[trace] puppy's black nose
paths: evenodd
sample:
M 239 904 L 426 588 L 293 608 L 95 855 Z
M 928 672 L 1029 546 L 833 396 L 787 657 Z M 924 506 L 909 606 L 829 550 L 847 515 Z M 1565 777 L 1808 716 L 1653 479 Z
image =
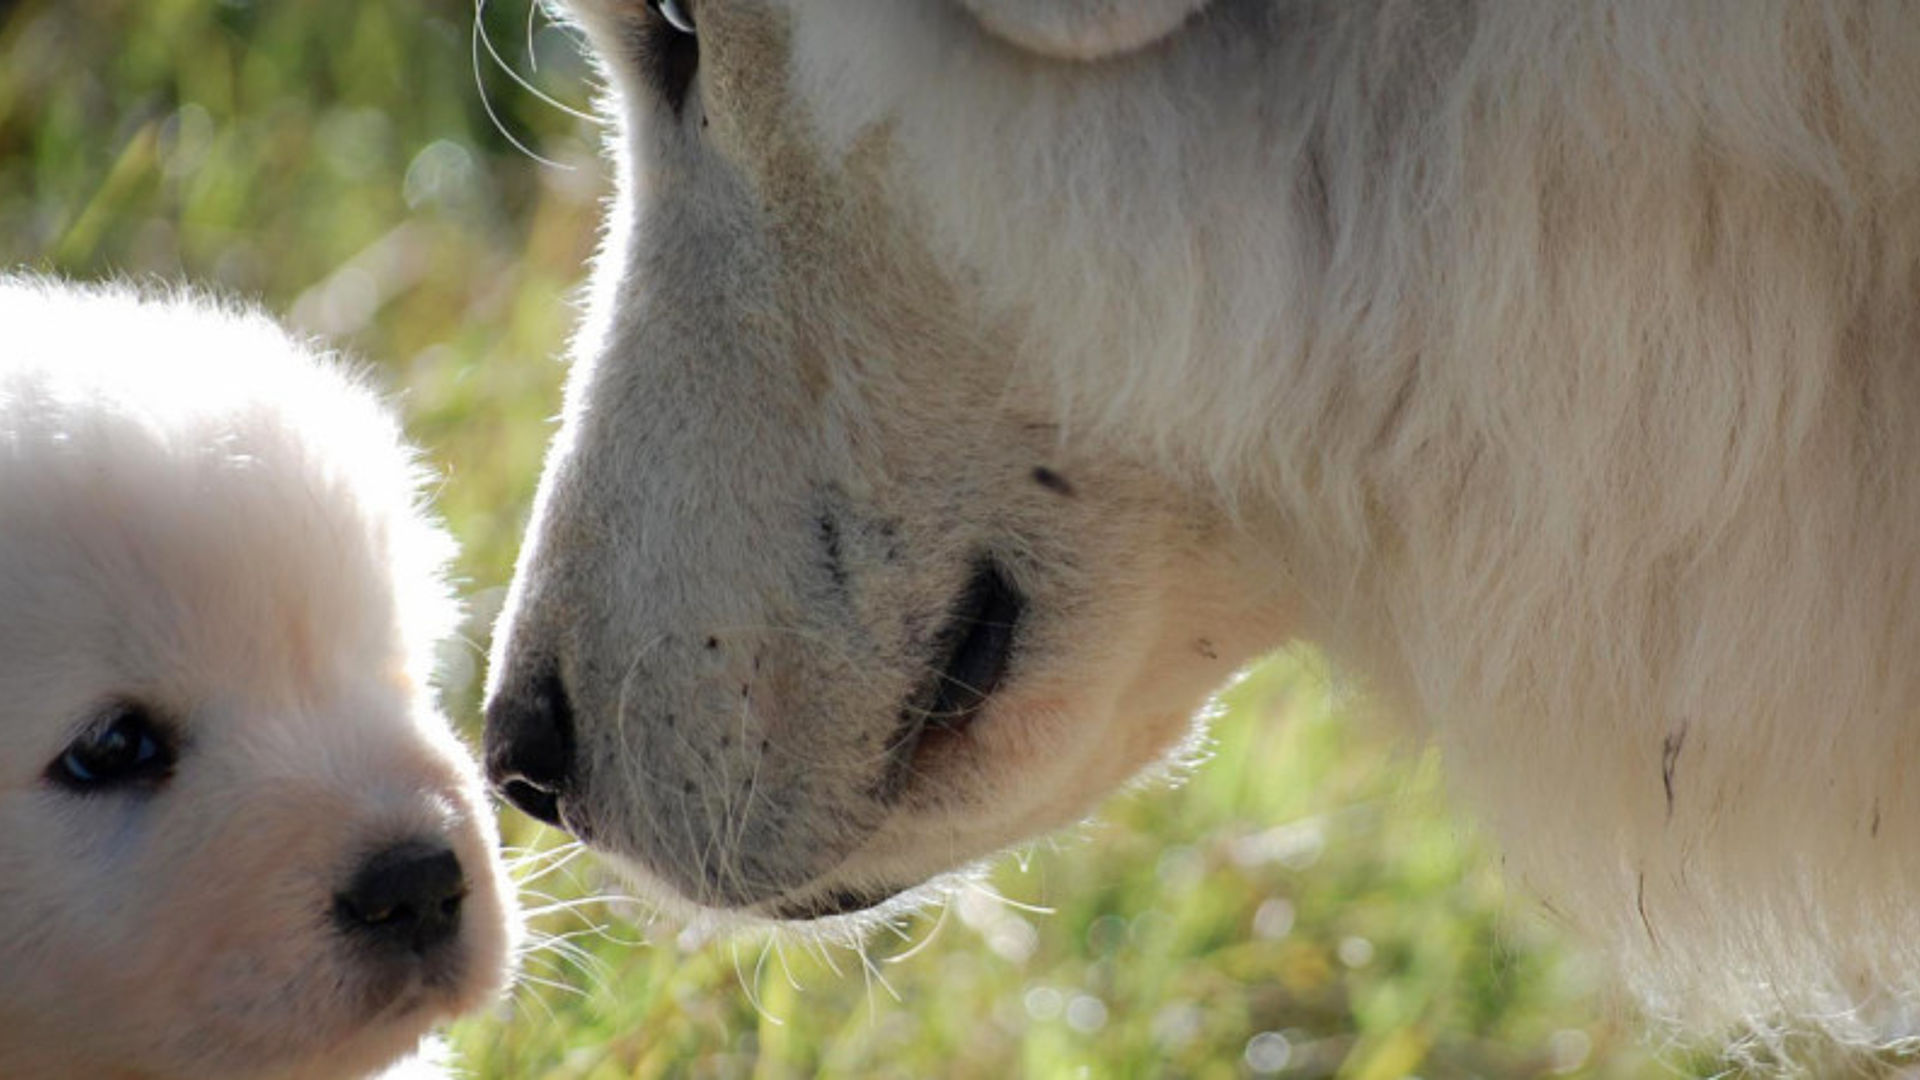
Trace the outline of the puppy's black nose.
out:
M 569 784 L 574 755 L 573 717 L 566 691 L 557 674 L 550 670 L 517 690 L 503 690 L 487 705 L 485 741 L 486 766 L 489 779 L 503 797 L 525 813 L 550 825 L 560 827 L 559 800 Z
M 409 841 L 374 853 L 355 871 L 346 888 L 335 896 L 335 921 L 350 934 L 390 947 L 424 954 L 453 937 L 459 929 L 460 909 L 468 888 L 456 853 L 441 844 Z

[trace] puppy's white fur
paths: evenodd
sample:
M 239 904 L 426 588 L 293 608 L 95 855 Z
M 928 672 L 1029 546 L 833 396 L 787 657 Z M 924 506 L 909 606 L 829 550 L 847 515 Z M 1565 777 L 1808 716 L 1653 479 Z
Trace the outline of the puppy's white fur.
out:
M 451 630 L 454 610 L 442 576 L 450 545 L 419 501 L 424 472 L 373 394 L 334 364 L 320 361 L 264 317 L 183 295 L 140 296 L 126 289 L 78 288 L 32 277 L 0 281 L 0 789 L 0 1076 L 177 1078 L 364 1076 L 412 1048 L 430 1024 L 487 1001 L 502 985 L 513 932 L 493 827 L 470 758 L 434 707 L 429 681 L 434 644 Z M 405 840 L 444 843 L 456 852 L 468 882 L 458 939 L 435 964 L 371 955 L 334 923 L 334 899 L 367 855 Z M 129 700 L 165 719 L 180 741 L 176 768 L 157 788 L 74 791 L 48 771 L 103 709 Z
M 730 905 L 911 881 L 1076 814 L 1163 748 L 1222 663 L 1299 636 L 1319 642 L 1443 745 L 1464 796 L 1498 829 L 1514 872 L 1608 948 L 1653 1009 L 1703 1028 L 1783 1022 L 1862 1042 L 1905 1031 L 1920 997 L 1920 663 L 1920 16 L 1901 0 L 1766 0 L 1701 6 L 1650 0 L 1217 0 L 1151 47 L 1090 63 L 1045 56 L 950 0 L 717 3 L 701 7 L 700 73 L 682 109 L 663 102 L 643 4 L 580 0 L 614 92 L 622 195 L 493 678 L 503 718 L 532 673 L 558 667 L 595 760 L 571 779 L 575 818 L 595 840 L 696 899 Z M 926 654 L 900 609 L 938 620 L 972 551 L 1003 558 L 1032 601 L 1012 679 L 962 737 L 919 755 L 904 799 L 872 796 L 875 757 Z M 838 592 L 809 577 L 823 550 L 804 507 L 822 490 L 844 492 Z M 1077 499 L 1035 503 L 1026 477 L 1036 463 L 1076 481 Z M 900 545 L 842 543 L 848 521 L 891 523 Z

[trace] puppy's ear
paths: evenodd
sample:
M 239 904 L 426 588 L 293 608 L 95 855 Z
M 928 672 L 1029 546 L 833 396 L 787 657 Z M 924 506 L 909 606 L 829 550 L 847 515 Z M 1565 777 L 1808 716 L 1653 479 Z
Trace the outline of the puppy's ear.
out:
M 991 33 L 1023 49 L 1051 58 L 1086 61 L 1108 58 L 1144 48 L 1174 33 L 1187 19 L 1206 4 L 1207 0 L 958 0 Z

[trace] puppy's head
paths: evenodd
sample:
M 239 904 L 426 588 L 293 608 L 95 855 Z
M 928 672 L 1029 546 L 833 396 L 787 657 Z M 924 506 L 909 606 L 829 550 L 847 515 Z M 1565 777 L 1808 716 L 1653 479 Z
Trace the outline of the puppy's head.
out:
M 417 473 L 390 418 L 348 379 L 313 362 L 267 322 L 187 302 L 64 293 L 43 284 L 0 282 L 0 311 L 15 341 L 0 359 L 0 1075 L 327 1076 L 366 1073 L 410 1049 L 431 1023 L 484 1002 L 500 989 L 510 948 L 509 896 L 471 762 L 434 709 L 426 679 L 432 644 L 450 625 L 440 573 L 447 543 L 416 507 Z

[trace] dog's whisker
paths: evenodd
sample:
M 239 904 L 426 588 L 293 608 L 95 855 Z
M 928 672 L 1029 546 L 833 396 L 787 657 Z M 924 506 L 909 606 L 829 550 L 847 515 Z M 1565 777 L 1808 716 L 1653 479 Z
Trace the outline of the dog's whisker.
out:
M 924 937 L 904 950 L 885 959 L 889 963 L 906 963 L 929 948 L 948 923 L 953 904 L 944 900 L 937 904 L 937 913 L 931 921 L 931 925 Z
M 518 976 L 516 981 L 523 985 L 536 986 L 549 991 L 582 998 L 590 996 L 587 991 L 571 983 L 534 975 L 523 970 Z M 542 1008 L 548 1011 L 548 1020 L 555 1020 L 554 1013 L 541 1001 Z M 539 995 L 531 995 L 534 1001 L 539 1001 Z

